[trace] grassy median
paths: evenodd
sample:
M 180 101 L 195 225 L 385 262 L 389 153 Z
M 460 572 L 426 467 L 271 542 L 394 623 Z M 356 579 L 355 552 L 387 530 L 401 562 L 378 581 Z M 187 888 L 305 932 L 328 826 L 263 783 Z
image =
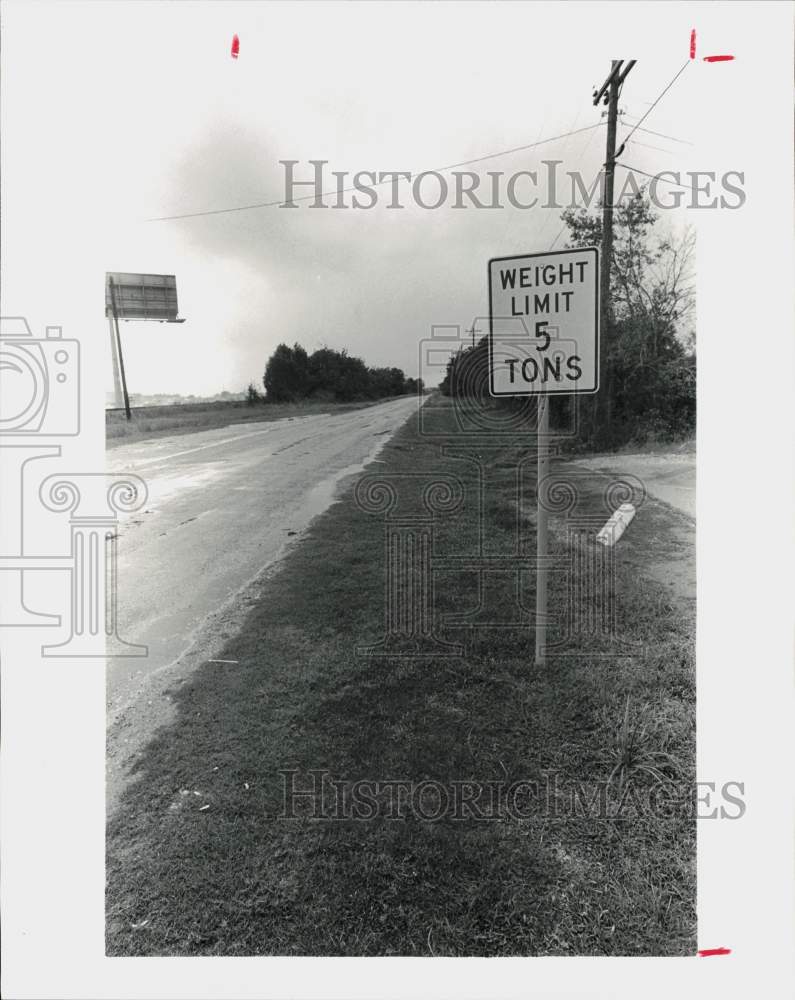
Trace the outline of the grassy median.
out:
M 695 779 L 694 608 L 643 574 L 646 560 L 666 558 L 674 510 L 648 500 L 616 551 L 617 638 L 594 625 L 585 596 L 570 589 L 565 572 L 551 574 L 550 607 L 575 609 L 585 632 L 539 670 L 532 661 L 533 573 L 513 579 L 496 571 L 478 584 L 477 560 L 535 551 L 533 481 L 514 472 L 528 455 L 517 445 L 484 450 L 475 442 L 443 455 L 438 440 L 421 436 L 414 416 L 387 445 L 369 472 L 392 481 L 404 527 L 426 511 L 423 484 L 457 480 L 458 508 L 442 487 L 436 494 L 434 605 L 438 639 L 462 645 L 463 655 L 398 655 L 360 655 L 355 647 L 378 643 L 385 630 L 385 514 L 363 511 L 352 486 L 313 526 L 272 579 L 241 632 L 218 657 L 229 663 L 207 663 L 172 692 L 178 716 L 146 749 L 108 829 L 107 950 L 113 955 L 689 955 L 695 952 L 695 827 L 689 793 Z M 552 553 L 560 557 L 597 557 L 561 515 L 553 516 Z M 580 484 L 576 517 L 598 518 L 606 478 L 592 474 Z M 436 395 L 428 401 L 439 427 L 456 435 L 451 402 Z M 478 465 L 488 480 L 479 528 Z M 480 626 L 460 621 L 481 604 Z

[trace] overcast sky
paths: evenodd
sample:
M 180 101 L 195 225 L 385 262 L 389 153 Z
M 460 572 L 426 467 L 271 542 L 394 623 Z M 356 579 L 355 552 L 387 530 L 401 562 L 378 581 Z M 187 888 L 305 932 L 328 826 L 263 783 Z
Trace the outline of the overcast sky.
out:
M 39 334 L 46 323 L 64 323 L 66 335 L 107 337 L 103 289 L 105 270 L 175 273 L 184 325 L 122 324 L 130 391 L 209 394 L 260 379 L 268 355 L 280 341 L 345 348 L 374 365 L 397 365 L 417 375 L 420 342 L 434 324 L 469 324 L 487 310 L 486 262 L 489 257 L 548 248 L 560 228 L 555 210 L 453 210 L 387 209 L 386 190 L 374 210 L 261 209 L 166 222 L 146 222 L 147 218 L 278 200 L 284 193 L 283 159 L 328 159 L 328 170 L 423 170 L 518 146 L 600 121 L 590 97 L 616 57 L 638 59 L 622 95 L 621 108 L 639 118 L 685 61 L 694 17 L 708 18 L 690 5 L 640 5 L 378 4 L 73 3 L 4 3 L 3 314 L 26 314 Z M 694 63 L 644 123 L 657 132 L 691 141 L 719 83 L 706 64 Z M 593 177 L 605 157 L 603 128 L 538 148 L 483 162 L 477 170 L 534 170 L 545 157 Z M 647 171 L 699 168 L 696 148 L 638 132 L 623 159 Z M 239 59 L 229 56 L 234 33 L 240 37 Z M 713 48 L 720 52 L 724 38 L 713 33 Z

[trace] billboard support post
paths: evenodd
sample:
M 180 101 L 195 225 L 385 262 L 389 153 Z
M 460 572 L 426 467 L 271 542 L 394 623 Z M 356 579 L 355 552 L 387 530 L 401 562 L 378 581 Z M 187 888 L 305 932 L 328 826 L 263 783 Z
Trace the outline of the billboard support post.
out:
M 547 618 L 548 604 L 548 569 L 547 565 L 548 545 L 548 524 L 547 509 L 542 499 L 542 488 L 549 471 L 549 409 L 550 399 L 548 395 L 539 395 L 537 401 L 538 410 L 537 421 L 537 509 L 536 535 L 537 547 L 536 586 L 535 659 L 536 666 L 544 666 L 546 662 Z
M 116 301 L 115 286 L 112 276 L 109 281 L 111 305 L 115 327 L 116 349 L 119 365 L 119 370 L 123 394 L 125 412 L 127 421 L 131 421 L 131 412 L 125 372 Z
M 120 410 L 123 406 L 123 394 L 121 382 L 118 352 L 118 343 L 116 338 L 114 320 L 112 313 L 108 315 L 109 340 L 111 351 L 111 358 L 113 374 L 114 396 L 114 407 Z

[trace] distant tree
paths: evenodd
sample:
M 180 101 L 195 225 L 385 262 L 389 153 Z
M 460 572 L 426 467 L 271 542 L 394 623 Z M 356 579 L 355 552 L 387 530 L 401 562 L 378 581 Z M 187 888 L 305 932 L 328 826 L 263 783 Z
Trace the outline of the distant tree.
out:
M 326 347 L 322 347 L 315 351 L 309 358 L 308 367 L 309 376 L 308 385 L 308 393 L 317 396 L 327 395 L 330 399 L 334 397 L 342 379 L 342 357 L 339 351 Z
M 310 355 L 297 343 L 292 348 L 280 343 L 267 363 L 264 380 L 268 401 L 290 401 L 307 398 L 344 402 L 398 396 L 410 391 L 404 372 L 398 368 L 368 368 L 362 359 L 326 346 L 319 348 Z
M 407 390 L 406 386 L 407 382 L 405 375 L 401 369 L 394 367 L 388 368 L 370 368 L 369 375 L 374 398 L 381 398 L 389 396 L 397 396 L 405 394 Z
M 257 389 L 254 383 L 249 383 L 246 393 L 246 401 L 247 405 L 252 406 L 257 405 L 263 401 L 263 397 Z M 227 393 L 226 396 L 231 395 Z
M 290 402 L 305 398 L 308 393 L 310 384 L 309 361 L 307 353 L 303 347 L 296 343 L 293 348 L 283 344 L 278 345 L 266 366 L 263 380 L 267 402 Z
M 367 369 L 362 359 L 348 356 L 345 350 L 341 354 L 340 378 L 335 390 L 335 396 L 340 401 L 348 402 L 368 398 L 370 385 Z
M 309 395 L 325 397 L 345 402 L 368 398 L 370 385 L 367 367 L 361 359 L 348 355 L 346 350 L 338 351 L 328 347 L 323 347 L 314 352 L 309 359 Z

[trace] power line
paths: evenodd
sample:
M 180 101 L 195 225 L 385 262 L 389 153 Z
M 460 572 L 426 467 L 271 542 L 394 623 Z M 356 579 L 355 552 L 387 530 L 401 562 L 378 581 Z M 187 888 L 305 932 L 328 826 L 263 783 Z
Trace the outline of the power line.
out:
M 635 126 L 635 130 L 639 130 L 639 131 L 675 142 L 690 145 L 694 145 L 693 141 L 686 140 L 661 133 L 645 128 L 640 127 L 639 124 Z M 631 127 L 620 122 L 621 127 L 627 128 Z M 636 116 L 623 116 L 632 119 Z
M 487 154 L 464 161 L 417 172 L 413 174 L 408 174 L 409 179 L 424 173 L 440 172 L 474 164 L 534 148 L 577 134 L 602 127 L 604 123 L 600 121 L 596 124 L 576 129 L 522 146 Z M 163 217 L 156 217 L 144 220 L 148 222 L 171 221 L 189 218 L 217 215 L 263 208 L 276 207 L 285 204 L 285 198 L 276 201 L 172 215 Z M 355 187 L 347 187 L 303 196 L 291 197 L 289 201 L 315 200 L 319 198 L 335 196 L 360 190 Z M 368 187 L 377 187 L 392 181 L 395 172 L 390 172 L 390 178 L 375 182 Z
M 523 146 L 489 154 L 469 160 L 434 168 L 435 171 L 442 171 L 472 164 L 526 150 L 572 136 L 581 133 L 601 127 L 603 123 L 599 122 L 593 125 L 583 127 L 576 129 Z M 415 176 L 421 173 L 434 171 L 418 171 Z
M 672 79 L 658 96 L 649 108 L 643 115 L 639 121 L 632 129 L 627 137 L 624 141 L 622 148 L 647 117 L 684 71 L 690 63 L 689 58 L 682 66 Z
M 564 225 L 557 234 L 549 248 L 550 253 L 554 249 L 561 236 L 565 233 L 567 227 L 564 223 Z M 580 156 L 583 161 L 592 141 L 595 132 L 592 132 Z
M 548 226 L 551 215 L 545 215 L 545 217 L 538 238 L 539 243 L 541 243 Z M 595 134 L 595 128 L 592 127 L 585 147 L 580 155 L 582 159 Z M 572 129 L 576 129 L 577 124 L 582 114 L 582 102 L 572 123 Z M 565 158 L 569 143 L 567 138 L 559 154 L 562 160 Z M 569 136 L 575 133 L 570 132 Z
M 679 155 L 674 151 L 653 145 L 640 142 L 636 140 L 630 140 L 628 139 L 624 141 L 632 144 L 632 145 L 665 153 L 674 156 Z
M 667 180 L 667 179 L 659 175 L 651 174 L 640 169 L 641 168 L 634 167 L 624 162 L 616 161 L 616 165 L 620 166 L 629 171 L 638 173 L 646 177 L 674 186 L 686 189 L 690 189 L 693 185 L 687 185 L 680 182 Z

